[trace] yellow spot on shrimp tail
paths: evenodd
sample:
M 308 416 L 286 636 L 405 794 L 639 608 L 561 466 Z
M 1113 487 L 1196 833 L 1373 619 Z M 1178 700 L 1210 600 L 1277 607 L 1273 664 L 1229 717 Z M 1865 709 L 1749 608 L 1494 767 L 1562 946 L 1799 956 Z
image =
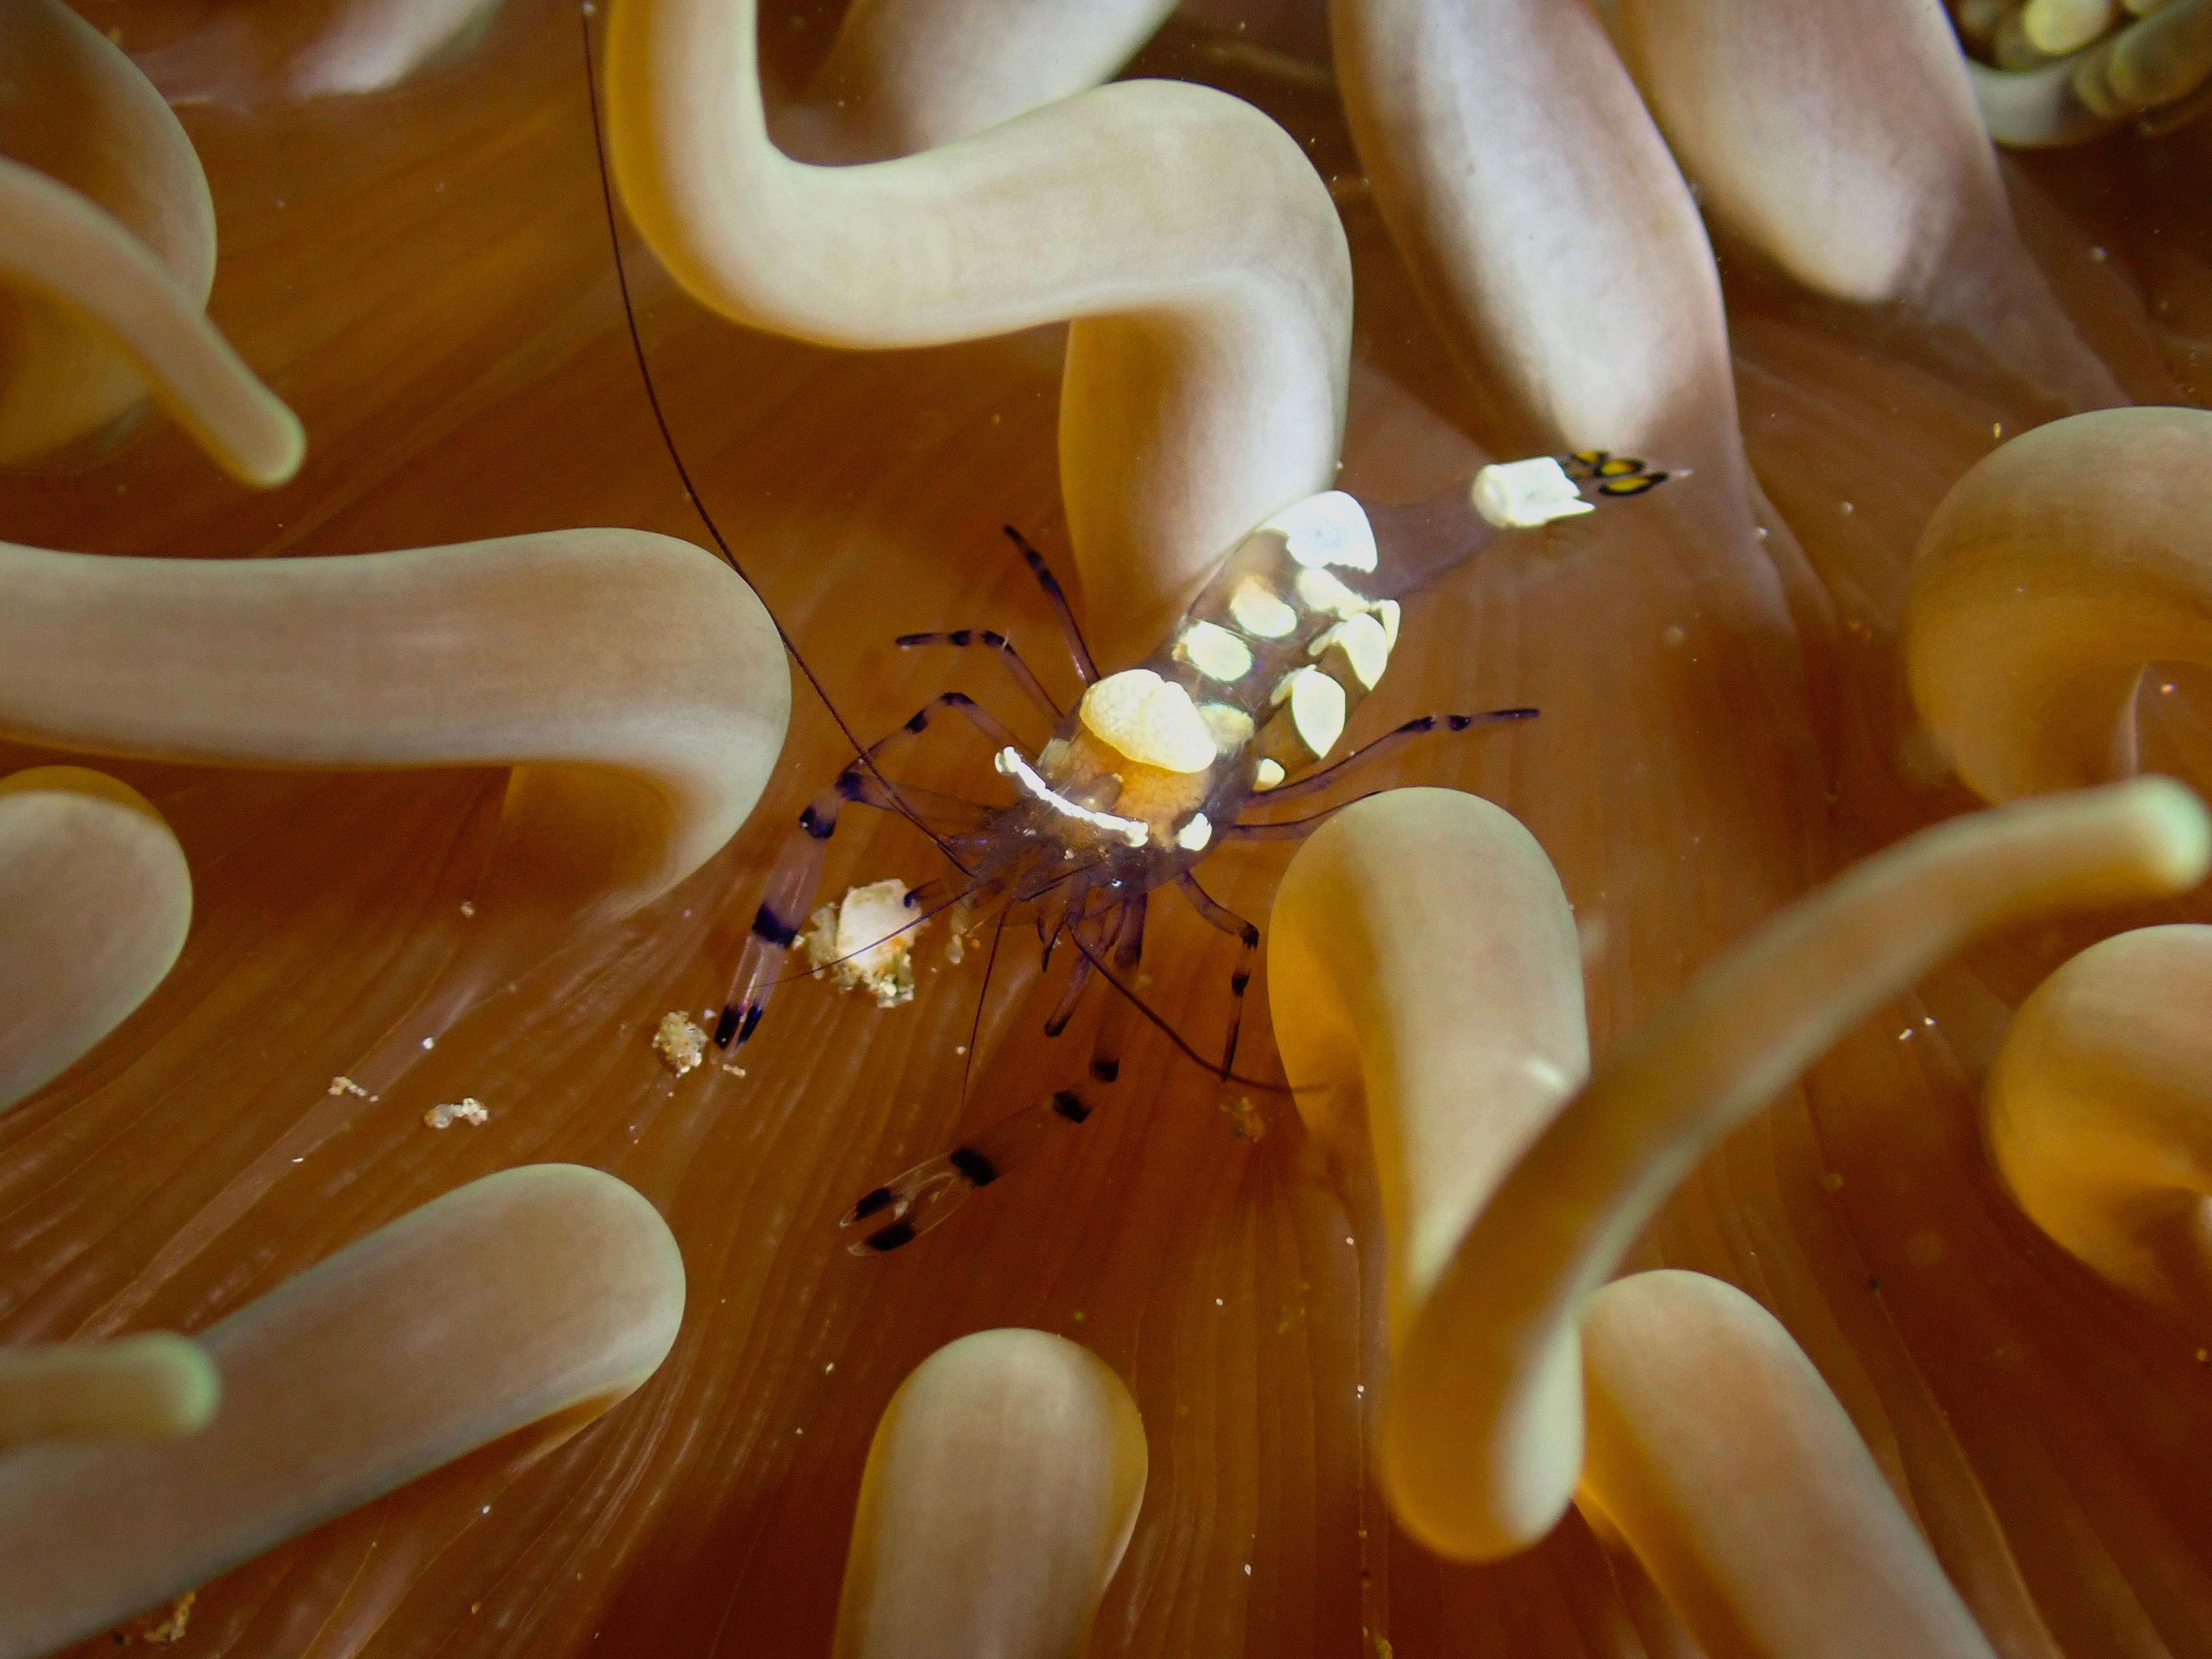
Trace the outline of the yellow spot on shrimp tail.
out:
M 1383 1480 L 1398 1517 L 1422 1543 L 1455 1559 L 1492 1559 L 1534 1544 L 1555 1523 L 1571 1501 L 1583 1459 L 1579 1311 L 1669 1194 L 1721 1139 L 1768 1103 L 1851 1027 L 1980 933 L 2030 918 L 2171 895 L 2201 881 L 2212 858 L 2212 821 L 2193 793 L 2169 779 L 2145 778 L 1966 816 L 1923 832 L 1864 862 L 1791 907 L 1697 976 L 1680 1000 L 1622 1043 L 1610 1064 L 1534 1139 L 1463 1236 L 1400 1349 L 1379 1437 Z

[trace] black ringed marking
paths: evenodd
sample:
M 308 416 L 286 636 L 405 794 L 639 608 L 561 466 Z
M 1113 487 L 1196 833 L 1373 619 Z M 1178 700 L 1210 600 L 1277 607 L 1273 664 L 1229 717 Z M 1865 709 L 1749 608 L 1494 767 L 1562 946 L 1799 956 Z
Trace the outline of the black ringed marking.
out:
M 927 727 L 929 720 L 928 710 L 918 710 L 905 724 L 905 731 L 913 733 L 919 733 Z
M 836 826 L 835 813 L 826 817 L 817 814 L 811 804 L 803 809 L 799 820 L 799 826 L 811 837 L 818 841 L 827 840 L 834 835 Z
M 755 1003 L 745 1011 L 737 1039 L 738 1044 L 741 1047 L 749 1040 L 757 1025 L 763 1012 L 763 1006 Z
M 857 1222 L 879 1212 L 891 1204 L 894 1196 L 888 1186 L 879 1186 L 865 1195 L 854 1204 L 848 1218 L 848 1222 Z
M 902 1219 L 870 1236 L 865 1242 L 867 1248 L 878 1253 L 885 1253 L 897 1249 L 911 1242 L 916 1235 L 915 1224 L 909 1219 Z
M 754 934 L 780 947 L 787 948 L 797 939 L 798 928 L 785 922 L 776 916 L 769 904 L 763 902 L 757 910 L 751 930 Z
M 1054 1112 L 1073 1124 L 1082 1124 L 1091 1114 L 1091 1109 L 1074 1091 L 1061 1091 L 1054 1093 L 1051 1100 Z
M 733 1005 L 726 1005 L 718 1019 L 714 1038 L 714 1042 L 718 1048 L 727 1048 L 738 1026 L 741 1012 Z
M 970 1147 L 955 1148 L 948 1156 L 948 1162 L 975 1187 L 981 1188 L 999 1178 L 1000 1172 L 988 1157 Z
M 1248 972 L 1240 971 L 1233 975 L 1231 981 L 1232 995 L 1242 998 L 1245 994 L 1251 976 Z
M 863 779 L 857 768 L 848 767 L 836 779 L 835 787 L 840 797 L 848 800 L 858 800 L 861 798 L 864 789 Z
M 957 646 L 964 647 L 972 642 L 974 635 L 971 630 L 965 629 L 951 631 L 948 636 L 950 641 Z
M 1258 944 L 1260 936 L 1258 928 L 1254 925 L 1247 923 L 1243 925 L 1240 937 L 1242 944 L 1248 948 L 1255 946 Z

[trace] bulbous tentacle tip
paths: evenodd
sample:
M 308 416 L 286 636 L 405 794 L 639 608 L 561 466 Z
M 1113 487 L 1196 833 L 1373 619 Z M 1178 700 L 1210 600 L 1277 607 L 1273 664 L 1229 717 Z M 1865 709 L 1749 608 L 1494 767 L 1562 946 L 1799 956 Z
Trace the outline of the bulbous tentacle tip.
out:
M 195 1433 L 212 1421 L 221 1396 L 221 1379 L 214 1360 L 200 1345 L 173 1333 L 155 1332 L 100 1342 L 40 1344 L 0 1350 L 0 1447 L 64 1440 L 165 1439 Z

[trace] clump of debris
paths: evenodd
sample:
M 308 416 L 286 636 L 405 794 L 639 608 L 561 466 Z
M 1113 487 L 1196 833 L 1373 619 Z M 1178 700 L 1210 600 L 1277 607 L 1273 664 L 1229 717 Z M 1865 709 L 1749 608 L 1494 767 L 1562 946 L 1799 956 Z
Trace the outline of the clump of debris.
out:
M 137 1641 L 155 1645 L 169 1645 L 183 1641 L 187 1632 L 197 1591 L 187 1590 L 164 1607 L 143 1614 L 112 1632 L 115 1644 L 121 1647 Z
M 802 940 L 817 975 L 826 975 L 840 991 L 866 990 L 881 1008 L 909 1003 L 915 993 L 913 947 L 925 924 L 919 923 L 912 896 L 903 883 L 894 878 L 851 889 L 837 904 L 822 906 L 812 914 Z
M 663 1016 L 652 1039 L 652 1046 L 665 1064 L 679 1078 L 697 1068 L 703 1061 L 708 1036 L 703 1028 L 681 1012 L 670 1012 Z
M 1249 1097 L 1237 1097 L 1219 1101 L 1219 1109 L 1227 1118 L 1231 1136 L 1234 1139 L 1255 1142 L 1263 1138 L 1266 1129 L 1264 1116 Z
M 489 1121 L 489 1109 L 475 1097 L 465 1097 L 460 1102 L 434 1105 L 423 1114 L 423 1122 L 433 1130 L 444 1130 L 458 1121 L 479 1127 Z

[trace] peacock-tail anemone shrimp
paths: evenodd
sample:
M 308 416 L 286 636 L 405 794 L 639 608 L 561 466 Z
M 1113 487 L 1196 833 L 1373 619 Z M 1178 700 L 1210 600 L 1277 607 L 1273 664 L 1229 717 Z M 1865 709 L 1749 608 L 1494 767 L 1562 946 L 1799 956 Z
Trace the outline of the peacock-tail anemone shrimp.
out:
M 1218 1077 L 1262 1089 L 1280 1086 L 1235 1072 L 1245 997 L 1261 937 L 1258 926 L 1209 895 L 1196 870 L 1221 845 L 1301 837 L 1342 805 L 1289 817 L 1247 812 L 1315 799 L 1373 761 L 1424 735 L 1492 729 L 1537 715 L 1527 707 L 1418 715 L 1329 765 L 1352 710 L 1382 680 L 1399 639 L 1404 597 L 1512 535 L 1528 535 L 1656 488 L 1669 476 L 1637 459 L 1600 451 L 1487 465 L 1432 501 L 1397 508 L 1370 506 L 1340 489 L 1308 497 L 1273 514 L 1233 549 L 1158 650 L 1139 665 L 1102 675 L 1056 577 L 1018 532 L 1006 531 L 1059 618 L 1081 694 L 1064 710 L 1004 634 L 980 628 L 902 635 L 896 645 L 991 649 L 1052 734 L 1033 749 L 966 693 L 944 692 L 860 754 L 802 810 L 769 879 L 713 1033 L 718 1048 L 739 1048 L 753 1036 L 786 958 L 805 929 L 843 805 L 860 804 L 908 818 L 957 872 L 955 894 L 874 939 L 838 939 L 832 963 L 878 948 L 939 909 L 994 913 L 993 959 L 1009 917 L 1034 912 L 1045 963 L 1064 938 L 1077 957 L 1043 1030 L 1059 1036 L 1097 978 L 1119 999 L 1097 1026 L 1085 1079 L 1062 1086 L 863 1195 L 842 1218 L 860 1255 L 895 1250 L 943 1221 L 966 1196 L 1014 1170 L 1055 1126 L 1081 1126 L 1119 1075 L 1133 1010 L 1153 1022 L 1191 1059 L 1198 1054 L 1136 991 L 1151 896 L 1171 887 L 1206 922 L 1238 941 Z M 956 715 L 984 740 L 1014 799 L 995 806 L 895 782 L 880 768 L 945 714 Z M 902 898 L 913 909 L 929 889 L 915 888 Z

